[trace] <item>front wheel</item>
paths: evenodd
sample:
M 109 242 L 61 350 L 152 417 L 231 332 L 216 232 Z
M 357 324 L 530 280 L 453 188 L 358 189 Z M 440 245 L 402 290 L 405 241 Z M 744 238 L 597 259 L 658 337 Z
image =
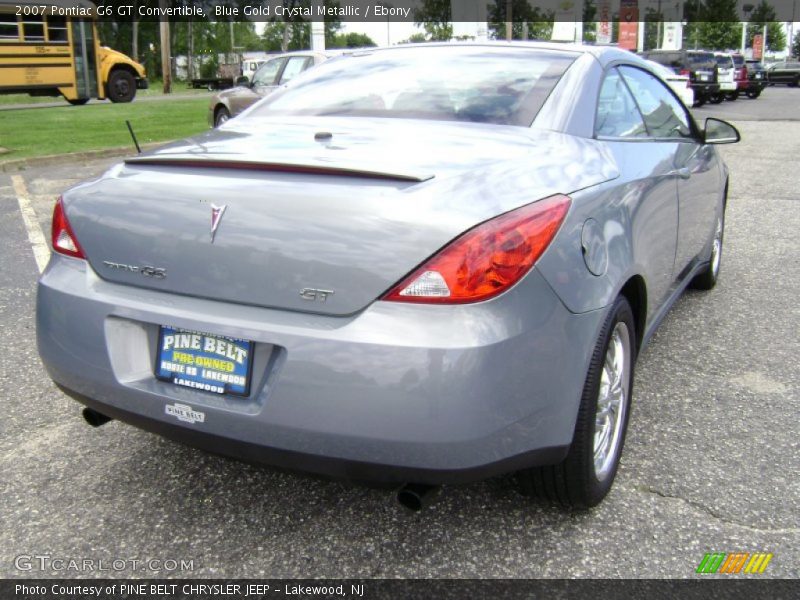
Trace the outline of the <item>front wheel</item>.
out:
M 114 103 L 125 103 L 130 102 L 134 99 L 136 91 L 136 82 L 134 76 L 128 71 L 121 69 L 117 69 L 112 71 L 107 83 L 106 90 L 107 97 Z
M 729 101 L 734 101 L 738 99 L 739 93 L 737 92 L 730 92 L 725 95 L 726 99 Z
M 567 457 L 560 464 L 521 471 L 519 478 L 523 492 L 541 497 L 568 508 L 585 509 L 599 504 L 610 489 L 618 469 L 629 417 L 636 349 L 634 316 L 626 297 L 619 296 L 611 308 L 597 340 L 583 389 L 572 443 Z
M 219 127 L 230 119 L 230 114 L 228 110 L 224 106 L 217 109 L 215 113 L 214 126 Z
M 761 93 L 760 91 L 748 91 L 747 93 L 747 97 L 751 99 L 755 99 L 759 97 Z
M 719 94 L 715 94 L 710 97 L 709 100 L 712 104 L 720 104 L 724 99 L 724 94 L 720 93 Z

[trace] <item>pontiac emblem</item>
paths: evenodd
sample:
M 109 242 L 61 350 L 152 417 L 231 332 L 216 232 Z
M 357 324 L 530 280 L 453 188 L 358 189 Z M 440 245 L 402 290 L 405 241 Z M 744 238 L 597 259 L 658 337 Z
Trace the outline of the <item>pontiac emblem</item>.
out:
M 212 215 L 211 216 L 211 243 L 213 243 L 217 229 L 227 207 L 227 205 L 218 206 L 214 204 L 211 204 Z

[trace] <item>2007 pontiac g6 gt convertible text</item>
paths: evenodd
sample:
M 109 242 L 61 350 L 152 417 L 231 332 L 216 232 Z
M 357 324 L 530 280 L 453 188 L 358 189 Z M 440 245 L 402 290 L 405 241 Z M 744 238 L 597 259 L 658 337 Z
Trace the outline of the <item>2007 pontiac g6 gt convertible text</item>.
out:
M 129 159 L 98 178 L 65 192 L 54 209 L 52 239 L 54 254 L 37 287 L 38 349 L 51 377 L 66 393 L 85 405 L 84 415 L 95 425 L 114 418 L 207 449 L 245 459 L 352 479 L 404 483 L 418 496 L 430 485 L 468 481 L 514 470 L 525 489 L 569 507 L 595 506 L 607 494 L 617 471 L 629 417 L 635 358 L 686 285 L 708 290 L 715 285 L 720 265 L 729 174 L 714 145 L 739 141 L 733 126 L 711 118 L 700 128 L 668 86 L 639 57 L 617 49 L 538 44 L 448 44 L 363 51 L 331 60 L 300 76 L 219 129 Z

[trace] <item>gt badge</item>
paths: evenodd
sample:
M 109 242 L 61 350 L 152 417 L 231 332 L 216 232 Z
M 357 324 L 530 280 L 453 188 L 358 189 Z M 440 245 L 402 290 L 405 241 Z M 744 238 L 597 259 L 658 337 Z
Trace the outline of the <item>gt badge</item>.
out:
M 213 243 L 217 229 L 227 207 L 227 205 L 218 206 L 214 204 L 211 204 L 211 209 L 212 213 L 211 218 L 211 243 Z

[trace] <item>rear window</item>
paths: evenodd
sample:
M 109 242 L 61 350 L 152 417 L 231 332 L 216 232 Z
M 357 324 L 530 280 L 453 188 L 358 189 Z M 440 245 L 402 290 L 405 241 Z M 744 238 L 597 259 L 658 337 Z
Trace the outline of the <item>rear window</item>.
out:
M 725 56 L 718 55 L 716 58 L 716 62 L 718 67 L 726 69 L 733 68 L 733 59 L 729 56 Z
M 689 64 L 694 70 L 705 69 L 713 69 L 717 64 L 714 56 L 710 53 L 691 53 L 687 55 L 687 60 Z
M 472 122 L 529 126 L 554 86 L 576 57 L 576 53 L 554 50 L 454 46 L 407 48 L 360 52 L 337 59 L 330 60 L 311 70 L 292 84 L 269 96 L 254 109 L 250 116 L 302 115 L 321 116 L 333 115 L 468 121 Z
M 745 65 L 745 61 L 743 56 L 739 55 L 735 55 L 732 57 L 734 63 L 737 68 L 741 68 Z

